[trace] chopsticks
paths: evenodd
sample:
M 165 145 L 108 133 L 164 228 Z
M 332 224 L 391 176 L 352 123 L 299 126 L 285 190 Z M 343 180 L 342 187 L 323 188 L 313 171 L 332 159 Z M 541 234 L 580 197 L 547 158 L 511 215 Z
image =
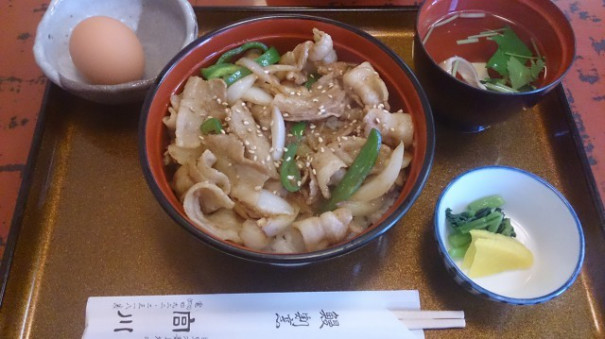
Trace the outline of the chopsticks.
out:
M 414 310 L 391 310 L 397 317 L 401 321 L 411 330 L 430 329 L 462 328 L 466 326 L 463 311 L 436 311 Z

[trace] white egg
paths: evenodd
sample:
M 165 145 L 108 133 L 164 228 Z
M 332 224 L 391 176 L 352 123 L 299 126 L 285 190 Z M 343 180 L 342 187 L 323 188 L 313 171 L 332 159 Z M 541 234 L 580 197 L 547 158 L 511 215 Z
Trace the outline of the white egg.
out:
M 123 23 L 113 18 L 102 16 L 96 16 L 85 19 L 73 29 L 69 43 L 69 51 L 73 62 L 79 72 L 92 84 L 118 84 L 141 79 L 144 71 L 145 59 L 142 45 L 133 31 Z

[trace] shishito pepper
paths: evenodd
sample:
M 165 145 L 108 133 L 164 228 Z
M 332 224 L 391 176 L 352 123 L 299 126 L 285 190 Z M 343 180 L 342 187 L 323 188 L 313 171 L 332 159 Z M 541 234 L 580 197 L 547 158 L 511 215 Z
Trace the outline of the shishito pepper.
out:
M 222 61 L 221 63 L 217 62 L 216 64 L 201 70 L 201 74 L 205 79 L 222 78 L 226 83 L 229 86 L 238 80 L 252 73 L 246 68 Z M 274 47 L 270 47 L 261 55 L 254 60 L 262 67 L 277 63 L 280 59 L 279 53 Z M 219 58 L 220 62 L 223 56 L 232 51 L 228 51 Z M 231 57 L 237 54 L 229 55 L 229 59 Z
M 281 166 L 280 167 L 280 177 L 282 185 L 290 192 L 295 192 L 299 191 L 301 187 L 299 183 L 302 178 L 295 159 L 299 144 L 306 126 L 306 122 L 297 122 L 291 129 L 291 133 L 295 138 L 296 140 L 287 145 L 287 150 L 284 154 Z
M 381 135 L 377 129 L 373 128 L 369 134 L 366 142 L 353 162 L 345 174 L 343 178 L 335 188 L 331 194 L 331 196 L 326 205 L 324 205 L 323 211 L 330 211 L 334 209 L 338 203 L 346 200 L 352 196 L 359 188 L 373 167 L 377 159 L 382 142 Z

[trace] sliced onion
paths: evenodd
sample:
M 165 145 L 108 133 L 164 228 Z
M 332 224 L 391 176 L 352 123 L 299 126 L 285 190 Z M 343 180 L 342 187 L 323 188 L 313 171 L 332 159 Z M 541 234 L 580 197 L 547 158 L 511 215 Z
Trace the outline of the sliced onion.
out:
M 378 199 L 370 201 L 345 201 L 337 205 L 340 207 L 349 209 L 354 217 L 362 217 L 367 216 L 374 213 L 379 210 L 382 205 L 382 199 Z
M 456 77 L 457 73 L 461 75 L 465 82 L 474 87 L 482 89 L 486 89 L 486 87 L 480 82 L 481 78 L 472 63 L 461 57 L 457 56 L 454 56 L 447 59 L 440 64 L 440 67 L 449 73 Z
M 286 136 L 286 132 L 285 123 L 281 112 L 277 106 L 273 106 L 272 117 L 271 131 L 272 135 L 272 146 L 273 152 L 272 156 L 274 161 L 279 161 L 283 155 L 285 144 Z
M 244 100 L 256 104 L 266 106 L 272 103 L 273 97 L 268 93 L 262 89 L 256 86 L 252 86 L 245 91 L 241 97 Z
M 283 72 L 289 72 L 298 71 L 297 67 L 293 65 L 275 64 L 271 65 L 269 65 L 265 67 L 264 66 L 264 70 L 270 72 L 268 73 Z
M 359 189 L 351 198 L 351 200 L 362 201 L 369 201 L 377 198 L 385 194 L 393 185 L 399 174 L 403 162 L 404 148 L 403 143 L 400 143 L 391 154 L 387 164 L 383 171 L 371 179 L 362 186 Z
M 244 93 L 250 89 L 256 81 L 257 77 L 255 74 L 251 74 L 237 81 L 227 88 L 227 101 L 232 105 L 244 95 Z
M 262 188 L 258 195 L 258 199 L 256 203 L 256 208 L 260 210 L 264 215 L 289 215 L 294 214 L 295 210 L 286 200 Z
M 270 84 L 279 85 L 277 80 L 269 74 L 265 72 L 264 68 L 253 60 L 248 58 L 243 57 L 238 60 L 236 64 L 247 68 L 254 74 L 258 76 L 258 78 Z

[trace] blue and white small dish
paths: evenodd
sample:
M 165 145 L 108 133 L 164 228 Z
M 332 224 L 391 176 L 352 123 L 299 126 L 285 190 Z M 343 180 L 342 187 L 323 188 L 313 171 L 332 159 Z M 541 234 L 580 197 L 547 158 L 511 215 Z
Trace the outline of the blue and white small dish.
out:
M 533 174 L 517 168 L 501 166 L 488 166 L 474 169 L 464 173 L 456 178 L 444 189 L 437 202 L 434 218 L 435 236 L 440 254 L 448 271 L 459 285 L 471 293 L 491 300 L 510 304 L 527 305 L 542 303 L 560 295 L 571 286 L 579 274 L 585 254 L 585 243 L 581 224 L 573 208 L 561 193 L 543 179 Z M 445 211 L 449 206 L 455 214 L 463 211 L 469 203 L 477 199 L 496 194 L 504 198 L 505 203 L 501 208 L 514 226 L 517 239 L 533 253 L 534 263 L 530 269 L 504 272 L 480 278 L 469 278 L 461 266 L 462 261 L 452 259 L 448 253 L 449 245 L 447 240 L 450 230 L 445 219 Z

